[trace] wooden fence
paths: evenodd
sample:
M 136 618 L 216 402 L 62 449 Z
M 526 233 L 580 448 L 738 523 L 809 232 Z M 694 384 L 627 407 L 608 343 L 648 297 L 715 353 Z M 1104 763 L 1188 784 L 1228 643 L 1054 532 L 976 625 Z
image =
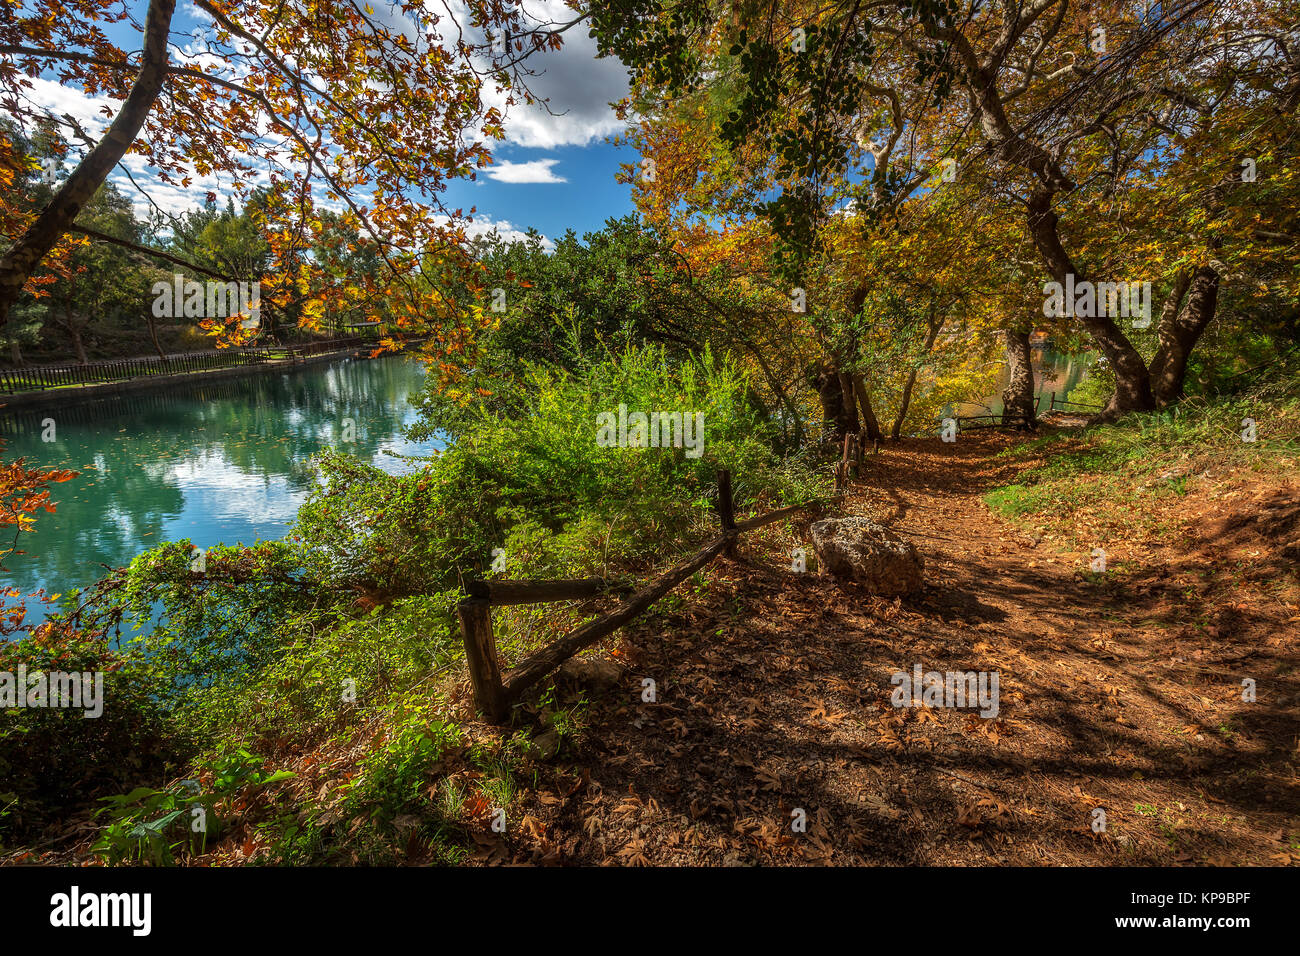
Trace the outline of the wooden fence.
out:
M 468 596 L 457 606 L 476 707 L 493 723 L 505 723 L 511 706 L 529 689 L 569 658 L 635 619 L 682 581 L 723 553 L 733 553 L 739 535 L 791 516 L 804 509 L 836 501 L 840 495 L 809 501 L 737 523 L 734 519 L 729 471 L 718 472 L 718 510 L 721 534 L 640 589 L 615 584 L 599 578 L 532 581 L 477 581 L 467 584 Z M 500 670 L 491 614 L 492 606 L 581 600 L 612 593 L 629 595 L 617 609 L 574 630 L 518 662 L 504 678 Z
M 496 580 L 468 582 L 466 589 L 468 596 L 457 605 L 464 648 L 476 706 L 493 723 L 503 723 L 522 694 L 570 658 L 635 619 L 685 579 L 721 554 L 734 554 L 739 535 L 792 516 L 801 511 L 838 500 L 846 493 L 850 475 L 861 476 L 866 451 L 865 444 L 855 433 L 844 435 L 842 453 L 835 472 L 836 495 L 780 509 L 742 522 L 735 522 L 730 473 L 724 469 L 718 473 L 718 507 L 721 535 L 638 590 L 599 578 L 551 580 Z M 615 610 L 584 625 L 528 656 L 502 676 L 491 616 L 493 606 L 585 600 L 608 594 L 623 594 L 627 599 Z M 1050 404 L 1054 408 L 1058 403 L 1053 392 Z M 1005 416 L 969 416 L 1001 419 Z
M 156 357 L 110 360 L 84 364 L 71 364 L 0 369 L 0 395 L 82 385 L 99 384 L 159 376 L 216 370 L 277 361 L 297 361 L 304 357 L 361 346 L 364 340 L 358 336 L 325 341 L 283 346 L 248 346 L 209 351 L 176 354 L 161 358 Z

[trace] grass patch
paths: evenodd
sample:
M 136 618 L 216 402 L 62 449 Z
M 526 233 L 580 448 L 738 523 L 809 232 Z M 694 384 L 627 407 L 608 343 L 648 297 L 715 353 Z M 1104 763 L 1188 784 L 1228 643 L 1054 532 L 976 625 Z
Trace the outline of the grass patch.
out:
M 1121 535 L 1152 536 L 1173 532 L 1162 502 L 1194 494 L 1207 483 L 1223 481 L 1240 472 L 1277 474 L 1295 472 L 1300 454 L 1300 397 L 1294 381 L 1265 386 L 1248 395 L 1211 400 L 1189 399 L 1174 409 L 1127 416 L 1115 423 L 1076 431 L 1061 431 L 1020 442 L 1000 453 L 1000 457 L 1030 465 L 1013 483 L 992 490 L 983 497 L 987 506 L 1016 525 L 1061 538 L 1075 547 Z

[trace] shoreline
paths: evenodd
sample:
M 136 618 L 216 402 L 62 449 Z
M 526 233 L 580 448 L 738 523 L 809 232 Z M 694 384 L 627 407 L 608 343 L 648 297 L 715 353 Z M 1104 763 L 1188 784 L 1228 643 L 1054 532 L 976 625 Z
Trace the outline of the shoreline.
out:
M 109 399 L 125 394 L 246 376 L 275 371 L 290 371 L 322 362 L 335 361 L 341 358 L 359 358 L 367 349 L 350 347 L 345 349 L 299 358 L 245 365 L 229 368 L 124 380 L 120 382 L 100 383 L 17 393 L 0 396 L 0 415 L 10 408 L 27 410 L 44 407 L 60 407 Z

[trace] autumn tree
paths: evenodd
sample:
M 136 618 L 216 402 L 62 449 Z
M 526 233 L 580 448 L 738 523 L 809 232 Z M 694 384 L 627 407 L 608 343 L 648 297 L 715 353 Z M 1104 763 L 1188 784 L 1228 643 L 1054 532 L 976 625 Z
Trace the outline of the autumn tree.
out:
M 39 512 L 54 513 L 55 506 L 50 497 L 50 486 L 71 480 L 77 473 L 69 470 L 31 468 L 23 458 L 7 462 L 0 462 L 0 572 L 5 571 L 5 561 L 24 552 L 20 546 L 22 536 L 33 531 Z M 10 586 L 0 586 L 0 638 L 4 638 L 21 629 L 26 615 L 26 605 L 21 590 Z M 0 442 L 0 453 L 4 443 Z
M 720 330 L 712 335 L 743 351 L 769 385 L 789 419 L 797 421 L 803 414 L 795 393 L 807 384 L 817 392 L 822 420 L 837 440 L 865 422 L 870 436 L 877 437 L 878 428 L 868 407 L 859 418 L 852 366 L 856 340 L 846 327 L 856 310 L 839 271 L 829 256 L 805 257 L 801 269 L 791 269 L 786 250 L 766 219 L 755 215 L 755 206 L 772 184 L 770 163 L 759 151 L 729 151 L 718 135 L 720 101 L 705 95 L 685 95 L 673 102 L 656 102 L 652 94 L 635 92 L 626 107 L 640 117 L 626 140 L 636 146 L 643 159 L 625 170 L 636 204 L 648 223 L 670 242 L 688 274 L 713 284 L 713 295 L 698 295 L 695 305 L 702 319 Z M 829 198 L 823 205 L 829 217 L 835 204 Z
M 536 50 L 558 48 L 565 26 L 527 18 L 516 0 L 469 0 L 459 17 L 431 13 L 420 0 L 372 3 L 261 0 L 197 0 L 192 9 L 205 21 L 184 47 L 172 42 L 176 0 L 150 0 L 142 23 L 126 0 L 53 0 L 33 10 L 8 8 L 0 21 L 0 102 L 21 123 L 51 120 L 65 127 L 71 166 L 49 202 L 27 214 L 11 190 L 0 194 L 0 222 L 10 243 L 0 259 L 0 326 L 23 287 L 31 289 L 42 267 L 72 235 L 94 233 L 78 221 L 84 207 L 128 152 L 143 158 L 159 183 L 190 188 L 196 176 L 214 176 L 245 197 L 259 179 L 266 188 L 258 222 L 270 251 L 265 275 L 233 277 L 262 280 L 263 302 L 282 307 L 309 293 L 317 298 L 301 310 L 308 324 L 341 299 L 385 302 L 393 329 L 459 323 L 464 317 L 429 280 L 428 269 L 470 267 L 463 250 L 466 212 L 445 207 L 441 197 L 450 179 L 471 178 L 490 161 L 487 142 L 503 133 L 504 109 L 486 105 L 485 88 L 503 91 L 505 106 L 529 98 L 525 58 Z M 313 281 L 314 258 L 306 253 L 327 229 L 318 208 L 339 205 L 347 225 L 383 266 L 349 284 Z M 55 116 L 29 92 L 39 76 L 115 101 L 109 126 L 97 139 L 70 117 Z M 114 44 L 108 34 L 137 24 L 140 45 L 134 50 Z M 0 171 L 14 166 L 0 137 Z M 149 184 L 134 177 L 147 198 Z
M 864 215 L 884 218 L 927 186 L 941 162 L 977 184 L 984 195 L 1013 203 L 1046 280 L 1073 283 L 1151 281 L 1162 296 L 1156 348 L 1149 360 L 1110 313 L 1073 316 L 1102 351 L 1115 374 L 1116 388 L 1107 415 L 1176 401 L 1189 354 L 1216 311 L 1225 243 L 1294 249 L 1295 235 L 1285 224 L 1222 217 L 1247 192 L 1237 134 L 1247 133 L 1260 155 L 1293 156 L 1300 73 L 1288 29 L 1296 10 L 1290 0 L 1262 0 L 1242 5 L 1191 0 L 1158 8 L 1122 2 L 1085 5 L 1058 0 L 963 5 L 955 0 L 924 4 L 759 2 L 726 9 L 692 0 L 613 0 L 589 5 L 602 46 L 632 64 L 642 102 L 709 101 L 725 114 L 717 131 L 733 156 L 761 160 L 741 167 L 749 180 L 770 187 L 757 202 L 795 266 L 816 253 L 834 194 L 850 194 Z M 1182 215 L 1182 233 L 1162 248 L 1156 275 L 1135 276 L 1126 270 L 1139 255 L 1110 255 L 1112 272 L 1088 256 L 1103 247 L 1089 241 L 1104 221 L 1110 250 L 1116 250 L 1114 212 L 1150 198 L 1152 182 Z M 1289 158 L 1270 171 L 1289 181 Z

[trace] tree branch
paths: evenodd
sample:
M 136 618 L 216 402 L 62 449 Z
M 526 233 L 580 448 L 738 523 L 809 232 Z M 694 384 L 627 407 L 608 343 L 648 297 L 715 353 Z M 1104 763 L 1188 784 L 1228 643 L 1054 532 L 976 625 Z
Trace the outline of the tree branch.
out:
M 224 282 L 237 281 L 196 264 L 182 259 L 163 251 L 144 246 L 74 223 L 68 227 L 67 231 L 81 234 L 96 240 L 112 244 L 157 258 Z

